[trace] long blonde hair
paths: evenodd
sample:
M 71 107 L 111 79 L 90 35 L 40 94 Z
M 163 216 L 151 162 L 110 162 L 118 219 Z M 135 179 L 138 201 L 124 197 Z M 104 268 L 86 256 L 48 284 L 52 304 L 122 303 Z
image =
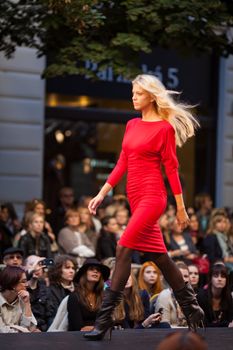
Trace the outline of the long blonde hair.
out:
M 189 110 L 195 106 L 188 105 L 184 103 L 178 103 L 173 99 L 172 95 L 181 94 L 177 91 L 167 90 L 158 78 L 153 75 L 145 74 L 141 74 L 136 77 L 132 82 L 132 84 L 138 84 L 141 88 L 150 93 L 153 98 L 155 102 L 155 106 L 156 112 L 160 115 L 162 119 L 166 120 L 175 128 L 176 142 L 177 146 L 181 147 L 185 143 L 188 138 L 192 137 L 195 133 L 195 129 L 200 126 L 199 123 Z

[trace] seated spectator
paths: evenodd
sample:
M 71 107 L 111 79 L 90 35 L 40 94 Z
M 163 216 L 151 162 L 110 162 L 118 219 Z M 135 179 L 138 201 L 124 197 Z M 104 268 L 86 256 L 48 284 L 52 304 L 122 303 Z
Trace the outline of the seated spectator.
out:
M 199 286 L 199 272 L 198 267 L 194 264 L 190 264 L 189 266 L 188 264 L 189 276 L 190 283 L 196 293 L 198 292 Z
M 110 269 L 106 266 L 102 264 L 96 259 L 87 259 L 77 273 L 75 277 L 75 282 L 76 284 L 75 291 L 71 293 L 68 299 L 67 309 L 68 311 L 68 325 L 69 323 L 68 331 L 83 331 L 92 330 L 93 328 L 97 313 L 100 308 L 103 299 L 104 283 L 109 277 Z
M 88 208 L 79 206 L 78 209 L 78 210 L 80 217 L 80 223 L 85 225 L 86 226 L 85 233 L 95 249 L 96 249 L 97 242 L 98 236 L 99 233 L 101 228 L 101 224 L 100 221 L 91 214 L 90 213 Z
M 190 262 L 198 256 L 198 252 L 192 241 L 192 239 L 188 232 L 183 232 L 183 231 L 181 227 L 178 223 L 177 219 L 174 219 L 173 223 L 171 225 L 171 237 L 169 251 L 170 256 L 176 261 L 181 260 L 187 263 Z
M 223 259 L 229 270 L 233 272 L 233 255 L 231 254 L 230 245 L 228 245 L 228 239 L 226 231 L 227 227 L 227 223 L 226 218 L 224 214 L 215 214 L 210 221 L 207 238 L 206 236 L 203 243 L 204 249 L 211 263 L 214 263 L 216 260 Z
M 15 247 L 13 247 L 6 249 L 3 253 L 3 263 L 7 266 L 22 266 L 23 264 L 23 250 L 19 248 Z
M 74 291 L 74 284 L 73 282 L 77 266 L 75 259 L 67 255 L 60 255 L 55 258 L 55 262 L 53 266 L 48 270 L 48 276 L 50 285 L 49 286 L 50 309 L 49 312 L 49 325 L 51 324 L 56 314 L 59 305 L 63 299 Z
M 29 231 L 19 239 L 19 247 L 23 250 L 25 258 L 31 255 L 43 256 L 47 258 L 51 257 L 50 241 L 48 237 L 48 236 L 43 233 L 44 222 L 44 218 L 41 215 L 34 213 L 30 216 L 29 221 Z
M 57 235 L 60 230 L 65 226 L 65 214 L 67 210 L 68 209 L 73 207 L 75 203 L 74 190 L 70 187 L 62 187 L 59 192 L 59 202 L 57 206 L 58 207 L 53 208 L 49 219 L 51 225 L 54 233 Z
M 125 286 L 124 292 L 124 296 L 123 300 L 119 305 L 114 312 L 113 317 L 115 324 L 119 328 L 127 329 L 128 328 L 151 328 L 149 327 L 158 328 L 169 328 L 168 324 L 160 324 L 161 318 L 161 312 L 150 314 L 149 294 L 144 290 L 139 291 L 137 281 L 135 275 L 131 272 L 130 276 Z
M 168 335 L 159 343 L 158 347 L 156 347 L 156 350 L 207 350 L 208 346 L 206 342 L 199 334 L 192 332 L 187 332 L 183 333 L 179 332 L 175 332 Z
M 227 268 L 222 264 L 214 264 L 210 270 L 208 284 L 208 288 L 200 290 L 197 296 L 200 305 L 205 313 L 205 317 L 204 322 L 206 327 L 233 327 L 233 302 L 232 297 L 229 286 Z
M 81 267 L 86 258 L 95 256 L 94 246 L 90 241 L 85 233 L 80 229 L 79 230 L 80 224 L 80 217 L 78 209 L 68 209 L 65 214 L 66 218 L 66 226 L 59 232 L 58 237 L 58 241 L 60 252 L 64 254 L 69 254 L 76 257 L 78 265 Z
M 129 212 L 127 208 L 121 208 L 115 211 L 114 216 L 115 217 L 119 228 L 118 233 L 118 240 L 124 231 L 128 223 L 129 219 Z
M 54 234 L 51 226 L 47 220 L 46 222 L 46 203 L 42 200 L 38 199 L 34 199 L 34 200 L 28 203 L 27 208 L 28 211 L 36 213 L 40 215 L 44 218 L 44 223 L 43 232 L 49 237 L 51 245 L 51 251 L 52 253 L 56 253 L 58 251 L 58 247 L 56 242 L 56 238 L 55 234 Z
M 0 333 L 10 333 L 27 332 L 31 332 L 36 331 L 36 327 L 37 323 L 31 309 L 30 299 L 28 291 L 26 290 L 27 286 L 27 280 L 25 272 L 21 267 L 15 266 L 8 266 L 0 272 Z
M 13 237 L 11 230 L 7 227 L 8 210 L 2 204 L 0 207 L 0 263 L 2 260 L 2 255 L 4 251 L 8 248 L 12 247 Z
M 182 312 L 180 307 L 177 302 L 174 296 L 173 291 L 169 288 L 167 288 L 162 291 L 158 296 L 155 306 L 155 312 L 157 312 L 161 309 L 163 310 L 161 320 L 161 322 L 165 322 L 170 324 L 171 327 L 185 327 L 187 326 L 187 322 Z M 190 282 L 189 276 L 189 272 L 188 268 L 186 264 L 182 262 L 177 262 L 176 264 L 180 271 L 181 271 L 183 278 L 185 282 Z
M 161 273 L 157 266 L 156 266 L 154 262 L 150 261 L 144 263 L 141 267 L 139 271 L 138 284 L 140 290 L 146 290 L 150 298 L 151 308 L 152 309 L 154 310 L 155 303 L 159 293 L 162 291 Z
M 107 216 L 101 220 L 102 226 L 99 237 L 97 243 L 96 255 L 99 260 L 101 260 L 105 259 L 109 257 L 115 257 L 116 253 L 117 237 L 118 230 L 119 228 L 116 220 L 114 216 Z
M 209 223 L 212 207 L 213 202 L 210 195 L 207 193 L 201 193 L 197 195 L 195 199 L 195 206 L 197 210 L 197 215 L 199 223 L 199 228 L 202 235 L 204 237 L 207 231 Z
M 194 246 L 201 250 L 201 247 L 203 238 L 201 233 L 199 229 L 199 223 L 198 218 L 196 214 L 191 214 L 189 217 L 190 221 L 188 226 L 186 230 L 186 232 L 188 232 L 192 239 Z
M 13 238 L 16 233 L 20 230 L 21 226 L 21 224 L 19 220 L 18 219 L 17 214 L 13 205 L 13 204 L 8 202 L 1 205 L 0 213 L 1 220 L 6 224 L 4 225 L 8 228 L 12 238 Z
M 42 331 L 46 331 L 48 327 L 48 323 L 49 311 L 50 303 L 48 290 L 46 284 L 44 270 L 48 266 L 43 265 L 44 257 L 39 257 L 35 255 L 32 255 L 25 259 L 25 270 L 28 276 L 28 287 L 27 289 L 30 295 L 30 299 L 32 311 L 37 321 L 37 327 Z

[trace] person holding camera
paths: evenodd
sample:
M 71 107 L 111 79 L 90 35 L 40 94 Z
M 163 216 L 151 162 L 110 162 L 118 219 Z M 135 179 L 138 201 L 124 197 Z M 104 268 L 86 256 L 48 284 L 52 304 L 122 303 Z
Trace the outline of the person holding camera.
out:
M 27 275 L 28 281 L 28 287 L 27 289 L 29 293 L 32 311 L 37 321 L 37 327 L 42 331 L 47 331 L 48 327 L 49 317 L 50 302 L 49 297 L 49 291 L 47 285 L 46 275 L 46 271 L 53 262 L 53 259 L 46 259 L 43 257 L 39 257 L 35 255 L 30 255 L 25 261 L 25 265 L 24 267 Z

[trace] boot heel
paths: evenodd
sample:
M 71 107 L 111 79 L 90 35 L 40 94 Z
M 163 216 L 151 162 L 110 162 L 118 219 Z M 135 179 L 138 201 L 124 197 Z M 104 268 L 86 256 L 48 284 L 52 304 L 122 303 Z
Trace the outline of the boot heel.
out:
M 113 327 L 110 327 L 106 332 L 104 337 L 110 341 L 111 341 L 112 335 L 112 333 Z

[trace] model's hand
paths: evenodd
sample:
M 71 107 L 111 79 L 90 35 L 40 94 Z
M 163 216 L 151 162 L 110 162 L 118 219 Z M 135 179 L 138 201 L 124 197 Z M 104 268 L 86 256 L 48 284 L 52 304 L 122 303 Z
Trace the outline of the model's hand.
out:
M 102 202 L 104 198 L 104 196 L 103 195 L 99 193 L 97 196 L 92 199 L 89 203 L 88 208 L 90 212 L 90 213 L 95 215 L 96 214 L 96 210 L 98 207 Z
M 30 303 L 30 299 L 29 292 L 25 290 L 20 290 L 18 293 L 18 297 L 22 300 L 24 304 L 26 304 Z
M 189 218 L 185 209 L 186 208 L 177 208 L 176 219 L 177 217 L 178 224 L 182 227 L 180 228 L 184 229 L 188 226 L 189 222 Z

